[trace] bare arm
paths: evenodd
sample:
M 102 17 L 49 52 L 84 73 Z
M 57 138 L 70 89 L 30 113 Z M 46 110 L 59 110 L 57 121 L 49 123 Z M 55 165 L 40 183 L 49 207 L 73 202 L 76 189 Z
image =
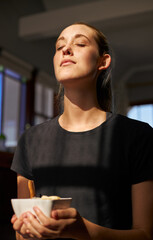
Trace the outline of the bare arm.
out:
M 81 240 L 143 240 L 153 240 L 153 181 L 147 181 L 145 182 L 139 183 L 132 186 L 132 198 L 133 220 L 133 225 L 132 229 L 128 230 L 116 230 L 103 227 L 95 224 L 83 218 L 81 218 L 77 211 L 73 208 L 52 211 L 52 218 L 47 218 L 39 209 L 35 209 L 36 213 L 42 224 L 41 224 L 34 218 L 32 214 L 29 215 L 25 223 L 30 232 L 34 236 L 39 239 L 44 239 L 44 237 L 51 238 L 55 238 L 59 237 L 64 238 L 66 237 Z
M 123 240 L 121 239 L 128 240 L 152 240 L 153 238 L 153 181 L 147 181 L 145 182 L 139 183 L 132 186 L 132 199 L 133 221 L 133 228 L 130 230 L 115 230 L 102 227 L 99 226 L 87 221 L 88 220 L 84 220 L 85 226 L 87 227 L 89 234 L 91 237 L 91 239 L 100 240 Z

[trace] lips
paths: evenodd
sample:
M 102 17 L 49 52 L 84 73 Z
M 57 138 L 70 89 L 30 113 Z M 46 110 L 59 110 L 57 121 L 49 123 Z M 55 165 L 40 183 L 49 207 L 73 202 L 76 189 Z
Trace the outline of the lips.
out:
M 73 62 L 75 61 L 68 59 L 66 59 L 62 61 L 60 65 L 61 66 L 65 66 L 73 64 L 76 64 L 76 62 Z

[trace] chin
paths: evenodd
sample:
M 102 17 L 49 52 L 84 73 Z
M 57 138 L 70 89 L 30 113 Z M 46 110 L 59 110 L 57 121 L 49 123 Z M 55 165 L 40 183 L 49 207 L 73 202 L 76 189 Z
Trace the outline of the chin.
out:
M 58 79 L 58 82 L 62 84 L 63 85 L 67 83 L 71 83 L 75 81 L 75 79 L 69 78 L 61 78 L 63 79 Z
M 61 75 L 63 76 L 59 77 L 56 78 L 59 83 L 68 82 L 74 81 L 74 80 L 78 78 L 79 77 L 71 74 L 63 74 Z

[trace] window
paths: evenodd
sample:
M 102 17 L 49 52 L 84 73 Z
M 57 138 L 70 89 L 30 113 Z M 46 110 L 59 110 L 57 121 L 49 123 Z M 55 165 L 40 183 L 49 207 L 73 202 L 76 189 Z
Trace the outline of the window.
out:
M 128 117 L 134 119 L 139 120 L 145 122 L 146 122 L 151 126 L 153 127 L 153 104 L 145 104 L 143 105 L 138 105 L 131 107 L 131 108 L 128 113 Z
M 53 103 L 54 93 L 53 89 L 50 88 L 40 83 L 36 83 L 35 86 L 35 120 L 35 125 L 39 124 L 47 120 L 52 118 L 54 114 L 53 111 Z
M 19 58 L 11 54 L 4 49 L 1 49 L 0 54 L 0 134 L 4 134 L 6 136 L 6 140 L 5 144 L 8 148 L 4 150 L 14 150 L 17 144 L 19 138 L 22 133 L 33 124 L 38 124 L 47 120 L 53 117 L 54 113 L 54 92 L 51 86 L 51 79 L 50 75 L 42 71 L 38 71 L 35 67 Z
M 0 66 L 0 133 L 5 135 L 6 137 L 5 147 L 15 147 L 17 144 L 18 139 L 21 134 L 24 131 L 25 123 L 26 99 L 26 78 L 17 73 L 9 69 L 5 68 L 2 66 Z

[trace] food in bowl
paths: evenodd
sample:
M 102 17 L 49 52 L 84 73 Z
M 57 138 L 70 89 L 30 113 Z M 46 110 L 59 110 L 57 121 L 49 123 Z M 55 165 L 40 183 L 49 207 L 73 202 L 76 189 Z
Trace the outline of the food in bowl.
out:
M 55 200 L 62 199 L 58 196 L 51 196 L 43 195 L 42 194 L 41 199 L 50 200 Z
M 46 196 L 44 195 L 40 198 L 36 197 L 32 198 L 22 199 L 11 199 L 12 209 L 13 207 L 14 212 L 16 215 L 18 217 L 25 212 L 29 211 L 36 215 L 33 209 L 34 205 L 35 206 L 39 207 L 42 212 L 48 217 L 50 217 L 50 214 L 52 210 L 57 209 L 64 209 L 70 207 L 72 199 L 73 198 L 61 198 L 57 196 Z

